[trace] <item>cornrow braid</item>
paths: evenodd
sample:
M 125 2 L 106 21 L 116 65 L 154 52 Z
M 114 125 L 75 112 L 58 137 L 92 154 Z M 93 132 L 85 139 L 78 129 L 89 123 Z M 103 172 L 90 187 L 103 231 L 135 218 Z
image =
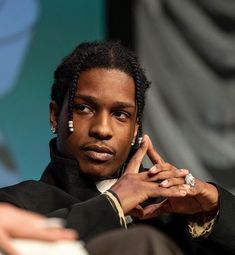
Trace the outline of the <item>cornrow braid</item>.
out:
M 135 143 L 135 147 L 138 147 L 142 140 L 143 131 L 142 128 L 142 117 L 143 111 L 145 104 L 145 90 L 149 87 L 149 83 L 141 73 L 141 69 L 137 61 L 136 57 L 134 57 L 132 56 L 130 60 L 133 70 L 134 78 L 136 86 L 136 93 L 137 111 L 138 124 L 139 124 L 138 132 Z
M 73 116 L 74 102 L 74 98 L 76 93 L 79 77 L 81 70 L 81 68 L 85 62 L 85 61 L 88 57 L 90 53 L 88 52 L 86 52 L 81 55 L 79 59 L 80 61 L 77 65 L 75 73 L 72 84 L 69 89 L 68 104 L 68 123 L 69 131 L 72 132 L 74 131 L 73 122 Z
M 55 101 L 60 109 L 62 108 L 66 95 L 68 94 L 68 124 L 70 132 L 74 131 L 73 122 L 74 99 L 79 83 L 79 79 L 81 72 L 94 68 L 116 69 L 124 72 L 131 76 L 134 80 L 136 89 L 137 116 L 139 127 L 135 145 L 137 147 L 139 138 L 142 137 L 142 116 L 145 103 L 145 93 L 150 84 L 150 83 L 147 79 L 144 71 L 139 64 L 137 58 L 134 53 L 122 45 L 118 42 L 93 42 L 91 43 L 82 43 L 67 57 L 63 60 L 54 73 L 54 81 L 51 92 L 51 99 Z

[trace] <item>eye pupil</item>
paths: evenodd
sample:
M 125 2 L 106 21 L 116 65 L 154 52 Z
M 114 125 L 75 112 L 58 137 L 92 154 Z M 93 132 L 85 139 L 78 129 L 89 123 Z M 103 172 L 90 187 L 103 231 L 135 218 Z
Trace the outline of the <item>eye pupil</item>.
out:
M 82 104 L 78 104 L 73 107 L 79 112 L 83 113 L 87 113 L 91 111 L 91 109 L 87 106 Z
M 116 112 L 116 116 L 120 119 L 126 119 L 127 117 L 127 115 L 123 112 Z

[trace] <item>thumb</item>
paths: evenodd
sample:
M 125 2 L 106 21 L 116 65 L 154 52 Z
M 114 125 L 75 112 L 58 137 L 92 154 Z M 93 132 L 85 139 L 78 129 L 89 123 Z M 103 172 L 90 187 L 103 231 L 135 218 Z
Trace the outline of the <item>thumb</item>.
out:
M 129 162 L 126 171 L 126 173 L 137 173 L 139 172 L 139 168 L 145 155 L 146 155 L 148 149 L 149 137 L 146 135 L 144 135 L 140 146 L 139 148 L 133 156 Z
M 150 138 L 149 139 L 148 148 L 147 152 L 148 156 L 153 164 L 165 163 L 165 162 L 161 156 L 159 154 L 154 147 Z

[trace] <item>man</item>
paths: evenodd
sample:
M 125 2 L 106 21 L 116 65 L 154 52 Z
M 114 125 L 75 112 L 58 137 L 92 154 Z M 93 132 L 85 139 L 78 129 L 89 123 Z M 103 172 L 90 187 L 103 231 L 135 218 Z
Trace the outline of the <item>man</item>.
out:
M 77 229 L 82 239 L 87 240 L 96 235 L 110 230 L 131 225 L 131 221 L 146 223 L 160 229 L 175 240 L 186 254 L 205 254 L 212 252 L 223 251 L 234 252 L 234 230 L 229 230 L 228 226 L 234 218 L 234 198 L 231 194 L 216 186 L 196 179 L 185 169 L 180 170 L 164 161 L 156 152 L 148 136 L 142 136 L 142 117 L 145 100 L 145 91 L 150 85 L 134 54 L 117 43 L 84 43 L 77 47 L 60 65 L 55 72 L 51 95 L 50 112 L 51 129 L 58 136 L 50 142 L 51 154 L 51 161 L 39 182 L 33 181 L 26 181 L 15 186 L 2 189 L 0 193 L 0 201 L 8 202 L 20 207 L 47 215 L 66 218 L 68 227 Z M 146 153 L 154 164 L 148 171 L 144 171 L 141 162 Z M 198 243 L 198 237 L 203 241 Z

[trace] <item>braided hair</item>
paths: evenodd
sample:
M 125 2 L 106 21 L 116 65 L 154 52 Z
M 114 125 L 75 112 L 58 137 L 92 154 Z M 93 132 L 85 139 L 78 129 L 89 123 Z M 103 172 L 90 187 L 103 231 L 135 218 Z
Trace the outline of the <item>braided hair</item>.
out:
M 89 43 L 82 43 L 68 56 L 67 56 L 57 68 L 54 73 L 54 82 L 51 91 L 51 99 L 55 101 L 61 110 L 66 94 L 68 93 L 68 125 L 70 132 L 73 132 L 73 119 L 74 99 L 77 88 L 79 85 L 78 83 L 81 72 L 94 68 L 117 69 L 126 73 L 134 79 L 136 89 L 137 115 L 137 119 L 139 127 L 135 145 L 137 145 L 139 140 L 142 136 L 142 116 L 145 103 L 145 90 L 149 87 L 150 83 L 147 79 L 144 71 L 139 64 L 137 58 L 134 53 L 122 45 L 118 42 L 93 42 Z

